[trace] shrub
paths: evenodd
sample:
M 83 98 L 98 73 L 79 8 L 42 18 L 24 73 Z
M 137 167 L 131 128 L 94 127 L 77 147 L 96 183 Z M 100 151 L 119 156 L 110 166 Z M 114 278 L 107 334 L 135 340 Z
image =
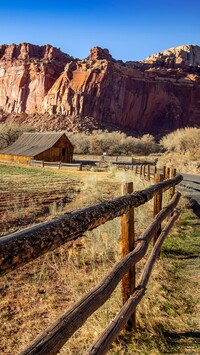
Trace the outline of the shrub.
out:
M 20 125 L 12 124 L 8 125 L 4 124 L 0 124 L 0 149 L 6 148 L 8 146 L 14 143 L 19 137 L 23 132 L 28 131 L 32 131 L 34 130 L 30 127 Z
M 167 151 L 172 152 L 176 152 L 184 154 L 188 152 L 193 154 L 200 153 L 200 128 L 196 128 L 188 127 L 189 128 L 185 128 L 179 129 L 165 136 L 161 139 L 160 143 Z
M 110 132 L 99 130 L 94 131 L 89 135 L 84 133 L 80 133 L 70 134 L 70 139 L 75 148 L 75 153 L 80 154 L 103 154 L 104 151 L 109 155 L 122 155 L 142 154 L 146 155 L 151 153 L 155 153 L 160 151 L 160 145 L 156 144 L 153 136 L 147 134 L 139 138 L 128 136 L 125 133 L 116 131 L 117 132 Z

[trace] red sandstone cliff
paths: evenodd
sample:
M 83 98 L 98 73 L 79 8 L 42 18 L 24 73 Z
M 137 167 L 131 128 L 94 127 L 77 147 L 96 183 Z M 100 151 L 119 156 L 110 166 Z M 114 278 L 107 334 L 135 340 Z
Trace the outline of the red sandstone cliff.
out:
M 194 125 L 199 126 L 200 120 L 200 47 L 196 46 L 184 46 L 169 50 L 147 58 L 144 62 L 129 62 L 125 63 L 113 59 L 108 50 L 97 47 L 92 49 L 88 58 L 84 60 L 70 60 L 69 56 L 50 46 L 39 47 L 26 44 L 0 47 L 0 108 L 5 112 L 9 112 L 33 114 L 43 114 L 41 118 L 48 114 L 45 124 L 50 126 L 50 120 L 59 115 L 62 120 L 62 130 L 67 126 L 67 120 L 79 116 L 83 118 L 89 116 L 105 126 L 111 124 L 137 132 L 164 133 L 180 127 L 190 126 Z
M 21 112 L 31 113 L 35 112 L 40 113 L 43 109 L 43 101 L 45 96 L 63 70 L 67 62 L 71 61 L 71 57 L 63 53 L 59 50 L 49 45 L 41 46 L 32 45 L 25 43 L 17 45 L 4 45 L 0 46 L 0 109 L 9 113 L 23 113 Z

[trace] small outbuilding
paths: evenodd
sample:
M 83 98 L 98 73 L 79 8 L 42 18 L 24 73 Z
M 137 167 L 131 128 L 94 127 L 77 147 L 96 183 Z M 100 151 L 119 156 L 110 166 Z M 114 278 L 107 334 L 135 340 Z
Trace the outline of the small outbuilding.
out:
M 53 133 L 47 132 L 42 133 L 24 133 L 11 145 L 4 149 L 0 151 L 0 160 L 3 161 L 19 162 L 20 163 L 29 164 L 31 160 L 42 160 L 50 162 L 55 162 L 59 161 L 69 163 L 71 163 L 73 158 L 73 150 L 74 148 L 70 141 L 64 132 L 57 132 Z

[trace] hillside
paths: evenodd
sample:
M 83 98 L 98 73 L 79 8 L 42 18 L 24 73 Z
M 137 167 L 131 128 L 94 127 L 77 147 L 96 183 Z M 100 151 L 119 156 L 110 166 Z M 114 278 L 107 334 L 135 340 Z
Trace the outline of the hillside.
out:
M 30 124 L 40 131 L 45 130 L 53 130 L 68 129 L 72 131 L 86 130 L 89 124 L 91 130 L 100 127 L 124 130 L 134 134 L 149 133 L 162 135 L 177 128 L 189 126 L 199 126 L 200 108 L 200 47 L 195 45 L 185 45 L 170 49 L 153 55 L 141 62 L 130 61 L 125 63 L 114 59 L 110 54 L 108 50 L 97 47 L 91 49 L 90 54 L 86 59 L 80 60 L 72 57 L 49 45 L 39 46 L 26 43 L 0 46 L 0 101 L 1 117 L 0 122 L 17 122 Z

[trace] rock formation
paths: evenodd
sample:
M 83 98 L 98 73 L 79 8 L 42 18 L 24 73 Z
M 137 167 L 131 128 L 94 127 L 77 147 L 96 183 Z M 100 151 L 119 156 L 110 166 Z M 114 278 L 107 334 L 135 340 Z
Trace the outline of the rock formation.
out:
M 148 57 L 145 61 L 146 63 L 150 63 L 158 65 L 162 65 L 170 67 L 175 67 L 200 66 L 200 47 L 195 45 L 182 45 L 184 46 L 179 46 L 175 48 L 171 48 L 162 52 L 160 52 Z
M 49 45 L 41 46 L 37 46 L 24 43 L 18 45 L 13 44 L 9 46 L 5 45 L 0 46 L 0 109 L 9 113 L 18 113 L 25 112 L 29 114 L 34 112 L 41 113 L 43 109 L 43 102 L 44 98 L 52 86 L 63 70 L 65 66 L 72 58 L 59 50 Z
M 89 57 L 83 60 L 75 60 L 59 50 L 48 45 L 41 47 L 23 43 L 22 45 L 0 46 L 0 109 L 5 113 L 26 114 L 26 122 L 29 115 L 34 123 L 34 115 L 38 115 L 43 121 L 46 116 L 46 122 L 41 126 L 52 126 L 49 121 L 60 116 L 62 123 L 62 129 L 68 126 L 67 122 L 80 118 L 84 121 L 85 117 L 91 117 L 105 127 L 112 125 L 137 133 L 164 134 L 177 128 L 188 126 L 199 126 L 200 118 L 200 47 L 192 45 L 187 45 L 170 49 L 152 56 L 141 62 L 124 62 L 113 59 L 108 50 L 96 47 L 91 50 Z M 37 124 L 37 130 L 42 129 Z

